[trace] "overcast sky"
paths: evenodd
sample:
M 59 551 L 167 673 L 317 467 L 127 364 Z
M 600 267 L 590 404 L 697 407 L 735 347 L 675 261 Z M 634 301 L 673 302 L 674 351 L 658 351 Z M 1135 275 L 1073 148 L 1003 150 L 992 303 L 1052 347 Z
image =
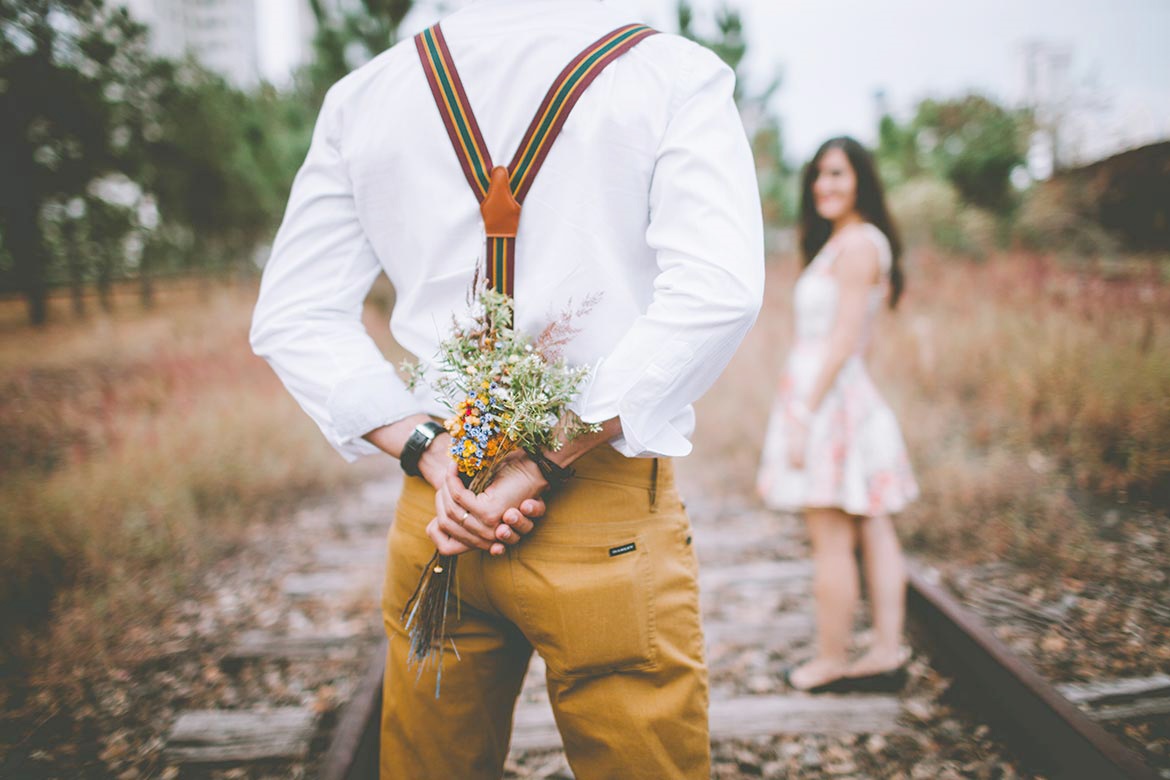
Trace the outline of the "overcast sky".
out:
M 784 78 L 773 105 L 782 120 L 790 158 L 803 161 L 826 137 L 846 132 L 872 142 L 876 120 L 874 93 L 883 90 L 894 113 L 904 115 L 924 96 L 953 96 L 976 89 L 1013 105 L 1023 101 L 1025 84 L 1024 44 L 1036 39 L 1070 54 L 1064 92 L 1074 89 L 1081 118 L 1078 141 L 1090 154 L 1170 136 L 1170 0 L 737 0 L 726 1 L 743 13 L 748 42 L 747 89 L 760 88 L 777 72 Z M 298 0 L 259 0 L 265 69 L 271 79 L 281 81 L 295 50 L 282 42 L 296 39 L 296 15 L 291 9 Z M 644 21 L 665 31 L 675 31 L 675 0 L 603 0 L 608 3 L 636 8 Z M 411 35 L 469 0 L 422 0 L 407 19 L 403 32 Z M 692 0 L 700 25 L 708 24 L 723 0 Z

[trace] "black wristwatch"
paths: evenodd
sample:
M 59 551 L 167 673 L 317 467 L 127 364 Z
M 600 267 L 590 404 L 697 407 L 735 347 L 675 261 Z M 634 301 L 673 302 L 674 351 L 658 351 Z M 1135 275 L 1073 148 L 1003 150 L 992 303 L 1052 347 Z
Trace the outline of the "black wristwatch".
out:
M 422 455 L 440 433 L 444 432 L 444 427 L 435 421 L 428 421 L 418 425 L 406 442 L 401 453 L 400 464 L 404 472 L 410 476 L 420 476 L 419 463 Z
M 556 492 L 570 479 L 574 476 L 575 470 L 568 466 L 562 467 L 550 460 L 539 448 L 534 449 L 526 449 L 527 454 L 536 464 L 539 470 L 549 485 L 549 492 Z

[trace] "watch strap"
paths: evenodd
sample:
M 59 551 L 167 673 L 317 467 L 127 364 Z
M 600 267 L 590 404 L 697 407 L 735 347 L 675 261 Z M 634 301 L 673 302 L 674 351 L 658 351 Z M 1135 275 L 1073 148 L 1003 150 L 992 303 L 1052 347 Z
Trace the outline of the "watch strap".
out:
M 550 491 L 555 492 L 574 476 L 575 472 L 573 468 L 568 466 L 562 467 L 552 461 L 538 448 L 526 450 L 531 459 L 535 462 L 542 475 L 548 483 Z
M 440 434 L 445 430 L 443 426 L 433 420 L 418 424 L 404 445 L 400 458 L 400 464 L 404 472 L 410 476 L 422 476 L 419 467 L 419 462 L 423 454 Z

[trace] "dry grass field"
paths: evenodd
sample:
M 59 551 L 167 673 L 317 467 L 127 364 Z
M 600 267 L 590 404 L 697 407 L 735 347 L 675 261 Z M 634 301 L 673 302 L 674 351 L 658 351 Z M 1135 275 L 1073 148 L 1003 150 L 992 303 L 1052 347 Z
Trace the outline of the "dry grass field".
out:
M 143 313 L 130 290 L 121 291 L 112 313 L 72 322 L 66 300 L 54 301 L 53 324 L 39 332 L 23 326 L 23 306 L 11 301 L 0 304 L 0 433 L 5 445 L 0 460 L 0 559 L 0 619 L 6 624 L 1 659 L 11 661 L 50 646 L 56 659 L 121 652 L 138 628 L 155 625 L 178 593 L 194 586 L 201 571 L 228 552 L 244 535 L 302 498 L 321 493 L 386 465 L 369 458 L 356 468 L 348 467 L 330 448 L 263 361 L 252 355 L 246 338 L 257 285 L 250 281 L 233 285 L 174 282 L 161 289 L 156 310 Z M 376 314 L 387 306 L 387 289 L 371 296 L 369 329 L 377 333 Z M 40 619 L 51 606 L 55 619 L 46 627 Z M 389 353 L 395 349 L 387 333 L 381 340 Z M 38 626 L 30 635 L 19 627 Z
M 60 678 L 80 656 L 99 662 L 158 625 L 178 593 L 189 592 L 202 572 L 258 527 L 279 534 L 280 509 L 392 464 L 379 458 L 348 467 L 330 448 L 246 342 L 255 281 L 224 286 L 174 282 L 162 289 L 155 311 L 143 313 L 126 289 L 112 313 L 72 322 L 65 300 L 54 302 L 54 324 L 40 332 L 27 329 L 18 302 L 0 304 L 0 473 L 0 619 L 5 620 L 4 660 L 37 657 L 38 676 Z M 1137 506 L 1163 514 L 1170 500 L 1170 287 L 1156 263 L 1074 270 L 1043 257 L 996 256 L 978 264 L 917 251 L 908 258 L 909 292 L 898 312 L 883 316 L 872 354 L 874 373 L 901 419 L 925 497 L 898 521 L 909 547 L 937 558 L 973 561 L 1007 558 L 1068 575 L 1100 565 L 1103 547 L 1094 543 L 1099 513 Z M 771 259 L 765 310 L 724 376 L 700 402 L 695 453 L 679 465 L 687 490 L 749 502 L 770 399 L 791 337 L 790 295 L 797 268 L 792 256 Z M 384 328 L 393 292 L 379 285 L 367 309 L 367 326 L 394 360 L 400 356 Z

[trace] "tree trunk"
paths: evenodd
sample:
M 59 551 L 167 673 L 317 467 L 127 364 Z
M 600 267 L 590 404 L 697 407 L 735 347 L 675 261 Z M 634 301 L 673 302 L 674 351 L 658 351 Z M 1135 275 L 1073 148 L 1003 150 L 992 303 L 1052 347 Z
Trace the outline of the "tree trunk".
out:
M 149 310 L 154 308 L 155 299 L 152 273 L 153 267 L 153 241 L 147 240 L 139 265 L 139 294 L 141 306 L 145 309 Z
M 78 239 L 78 225 L 75 220 L 67 219 L 62 228 L 66 253 L 73 315 L 78 319 L 83 319 L 86 315 L 84 296 L 83 266 L 81 260 L 81 243 Z
M 25 296 L 30 324 L 40 327 L 47 322 L 47 301 L 46 270 L 48 255 L 38 221 L 39 203 L 25 202 L 20 208 L 6 228 L 5 240 L 12 256 L 14 276 L 19 287 Z
M 99 268 L 97 284 L 100 306 L 104 312 L 109 313 L 113 311 L 112 289 L 112 282 L 113 252 L 107 247 L 100 247 L 99 252 Z
M 30 324 L 42 328 L 47 322 L 47 292 L 42 272 L 39 277 L 27 286 L 25 290 L 26 301 Z M 39 271 L 43 271 L 43 265 L 41 265 Z

